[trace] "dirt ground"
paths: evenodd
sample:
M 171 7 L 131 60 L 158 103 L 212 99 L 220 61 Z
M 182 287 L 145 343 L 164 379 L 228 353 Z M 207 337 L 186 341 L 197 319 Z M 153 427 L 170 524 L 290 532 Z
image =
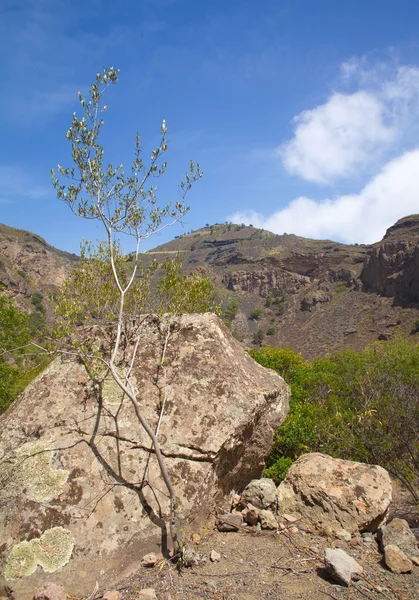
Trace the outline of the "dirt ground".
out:
M 367 543 L 360 538 L 349 543 L 332 538 L 304 532 L 292 534 L 287 530 L 280 532 L 258 532 L 249 527 L 249 532 L 219 533 L 215 529 L 201 532 L 201 539 L 192 545 L 202 559 L 196 566 L 178 571 L 163 560 L 153 568 L 143 568 L 117 586 L 124 600 L 136 600 L 140 589 L 153 587 L 159 600 L 186 600 L 199 599 L 224 600 L 326 600 L 330 598 L 341 600 L 369 599 L 374 600 L 419 600 L 419 567 L 414 567 L 413 573 L 401 575 L 393 574 L 384 566 L 377 542 Z M 326 547 L 341 547 L 364 567 L 364 577 L 347 589 L 329 579 L 324 569 L 323 556 Z M 213 549 L 221 555 L 220 562 L 211 562 L 209 556 Z

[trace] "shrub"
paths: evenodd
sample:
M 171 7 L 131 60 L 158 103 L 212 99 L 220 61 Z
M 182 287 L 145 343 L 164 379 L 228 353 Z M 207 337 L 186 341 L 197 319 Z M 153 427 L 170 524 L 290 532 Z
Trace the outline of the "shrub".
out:
M 231 327 L 234 319 L 238 311 L 239 307 L 239 301 L 235 298 L 230 298 L 228 301 L 226 306 L 223 312 L 223 319 L 229 329 Z
M 262 329 L 258 329 L 255 333 L 253 337 L 253 344 L 258 345 L 256 346 L 261 346 L 263 342 L 264 338 L 264 333 Z
M 259 307 L 257 307 L 250 312 L 250 318 L 254 320 L 259 320 L 263 314 L 263 309 Z
M 276 331 L 276 328 L 274 327 L 269 327 L 266 333 L 266 335 L 270 336 L 275 335 Z
M 291 386 L 290 413 L 282 426 L 277 429 L 271 451 L 266 461 L 266 471 L 275 476 L 277 482 L 283 477 L 286 465 L 306 452 L 321 451 L 335 457 L 381 465 L 401 481 L 418 501 L 419 493 L 417 486 L 419 479 L 419 347 L 414 347 L 405 342 L 398 342 L 385 345 L 377 345 L 361 352 L 347 351 L 308 363 L 299 355 L 288 349 L 267 347 L 249 352 L 262 365 L 276 370 Z

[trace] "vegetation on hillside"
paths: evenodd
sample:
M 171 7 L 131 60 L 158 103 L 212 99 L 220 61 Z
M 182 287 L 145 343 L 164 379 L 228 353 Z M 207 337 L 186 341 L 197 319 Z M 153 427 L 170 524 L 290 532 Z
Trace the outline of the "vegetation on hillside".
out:
M 5 411 L 26 386 L 45 366 L 47 358 L 43 353 L 37 351 L 36 347 L 32 347 L 29 354 L 27 345 L 32 338 L 31 320 L 29 316 L 15 308 L 11 300 L 4 296 L 0 296 L 0 414 Z
M 419 497 L 419 349 L 405 341 L 372 346 L 360 352 L 346 351 L 308 363 L 298 354 L 286 348 L 266 347 L 250 350 L 251 356 L 259 363 L 278 372 L 291 387 L 292 394 L 289 414 L 285 422 L 276 431 L 271 452 L 266 461 L 265 475 L 280 483 L 293 461 L 306 452 L 323 452 L 334 457 L 381 465 L 406 486 L 417 502 Z

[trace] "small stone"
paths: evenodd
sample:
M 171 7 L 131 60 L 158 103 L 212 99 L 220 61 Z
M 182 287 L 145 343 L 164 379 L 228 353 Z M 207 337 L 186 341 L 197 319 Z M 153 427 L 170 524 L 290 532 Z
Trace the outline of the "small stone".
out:
M 402 574 L 403 573 L 408 573 L 412 571 L 413 565 L 412 561 L 407 557 L 401 549 L 394 545 L 389 544 L 384 547 L 384 559 L 387 567 L 394 573 Z
M 335 532 L 336 538 L 337 538 L 344 541 L 349 542 L 351 541 L 351 535 L 347 530 L 341 529 Z
M 331 549 L 329 548 L 325 550 L 325 565 L 328 572 L 333 579 L 339 583 L 346 586 L 350 586 L 352 579 L 357 579 L 364 569 L 350 556 L 342 549 Z
M 253 526 L 257 524 L 259 519 L 259 511 L 256 507 L 249 503 L 250 504 L 247 504 L 246 508 L 242 510 L 242 514 L 245 522 L 249 523 L 248 524 Z
M 260 532 L 262 530 L 261 525 L 260 523 L 257 523 L 256 528 L 256 530 Z
M 193 533 L 191 537 L 191 542 L 199 544 L 201 541 L 201 536 L 199 534 L 195 533 Z
M 143 556 L 142 559 L 141 563 L 143 567 L 150 568 L 154 567 L 157 561 L 157 557 L 156 557 L 155 553 L 150 553 Z
M 121 600 L 122 597 L 119 591 L 113 590 L 108 590 L 110 591 L 105 591 L 103 598 L 103 600 Z
M 210 558 L 211 562 L 219 562 L 221 559 L 221 554 L 214 550 L 212 550 L 210 554 Z
M 67 596 L 64 588 L 53 583 L 47 583 L 34 594 L 33 600 L 66 600 Z
M 292 526 L 288 528 L 288 530 L 291 535 L 295 535 L 299 534 L 299 530 L 298 527 L 294 526 Z
M 146 588 L 138 592 L 137 599 L 140 600 L 158 600 L 157 597 L 155 590 L 151 588 Z
M 419 558 L 417 557 L 410 557 L 410 559 L 415 566 L 419 566 Z
M 259 515 L 261 527 L 263 529 L 275 530 L 278 529 L 278 522 L 276 517 L 272 511 L 268 510 L 261 510 Z
M 243 523 L 243 518 L 241 513 L 235 514 L 230 513 L 226 513 L 218 516 L 216 520 L 217 529 L 221 532 L 233 532 L 237 531 Z
M 282 532 L 285 528 L 286 530 L 286 525 L 282 522 L 279 522 L 278 527 Z
M 287 521 L 291 523 L 295 522 L 299 520 L 297 517 L 292 517 L 294 516 L 285 513 L 285 514 L 282 515 L 282 518 Z

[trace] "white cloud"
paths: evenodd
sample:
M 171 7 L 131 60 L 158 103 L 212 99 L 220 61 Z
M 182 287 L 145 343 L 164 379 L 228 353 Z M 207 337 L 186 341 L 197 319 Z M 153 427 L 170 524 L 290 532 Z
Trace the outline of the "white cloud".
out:
M 388 227 L 398 219 L 410 214 L 419 212 L 419 149 L 405 153 L 386 164 L 378 174 L 369 181 L 359 194 L 345 195 L 334 198 L 317 201 L 304 197 L 297 198 L 286 207 L 268 216 L 252 211 L 238 212 L 229 217 L 228 220 L 238 223 L 252 224 L 279 234 L 286 233 L 294 233 L 301 236 L 322 239 L 333 239 L 347 242 L 372 243 L 380 240 Z
M 0 164 L 0 195 L 3 200 L 2 204 L 7 200 L 9 204 L 13 200 L 18 200 L 21 198 L 26 198 L 36 200 L 43 198 L 51 194 L 51 188 L 35 183 L 35 178 L 33 174 L 22 166 L 16 165 L 12 165 Z
M 350 93 L 333 92 L 326 102 L 310 110 L 304 111 L 295 117 L 295 128 L 293 138 L 281 146 L 277 150 L 287 171 L 292 174 L 317 183 L 328 184 L 364 171 L 388 153 L 395 150 L 397 144 L 403 142 L 404 136 L 408 136 L 412 125 L 419 118 L 419 68 L 408 66 L 390 67 L 383 63 L 370 69 L 364 62 L 353 59 L 341 66 L 342 84 L 355 84 L 357 90 Z

